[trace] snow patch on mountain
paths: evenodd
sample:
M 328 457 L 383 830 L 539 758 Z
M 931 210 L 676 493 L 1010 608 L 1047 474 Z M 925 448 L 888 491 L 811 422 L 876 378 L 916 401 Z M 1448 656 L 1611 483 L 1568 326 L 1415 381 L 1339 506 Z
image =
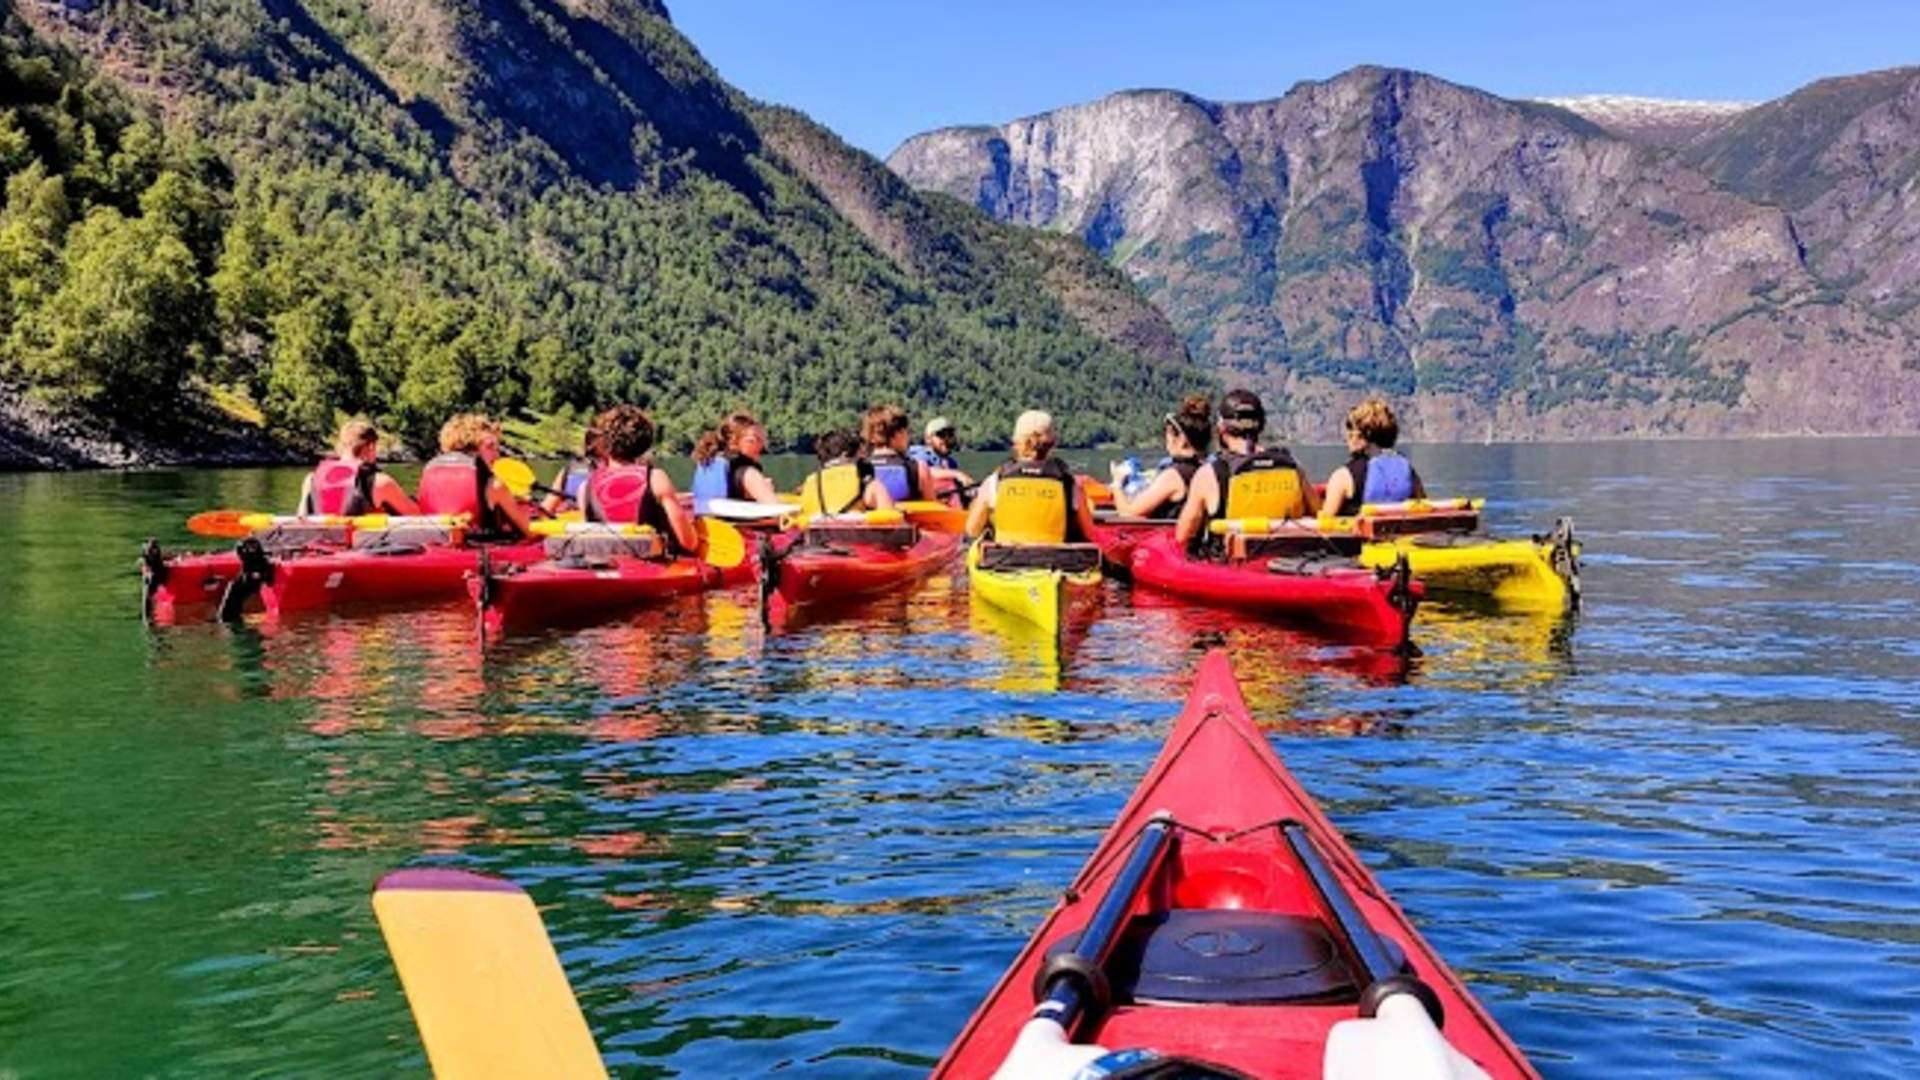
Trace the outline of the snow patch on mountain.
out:
M 1664 99 L 1612 94 L 1585 95 L 1542 98 L 1537 100 L 1572 112 L 1621 137 L 1662 146 L 1678 146 L 1730 121 L 1758 103 L 1737 101 Z

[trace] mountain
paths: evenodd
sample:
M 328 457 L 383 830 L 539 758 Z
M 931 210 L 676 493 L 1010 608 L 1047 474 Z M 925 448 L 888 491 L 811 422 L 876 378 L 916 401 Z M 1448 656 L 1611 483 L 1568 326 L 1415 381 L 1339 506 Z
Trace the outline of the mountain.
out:
M 1753 106 L 1745 102 L 1672 100 L 1619 95 L 1597 94 L 1536 100 L 1569 111 L 1593 123 L 1608 133 L 1628 140 L 1654 146 L 1679 147 L 1707 133 L 1725 126 L 1729 120 Z
M 911 185 L 969 201 L 1002 221 L 1078 236 L 1131 276 L 1172 321 L 1196 356 L 1224 374 L 1281 398 L 1294 437 L 1334 437 L 1345 405 L 1372 390 L 1403 402 L 1411 431 L 1426 439 L 1865 432 L 1920 429 L 1920 325 L 1912 317 L 1920 203 L 1914 196 L 1914 70 L 1815 85 L 1776 103 L 1726 110 L 1510 100 L 1415 72 L 1364 66 L 1259 103 L 1218 103 L 1170 90 L 1133 91 L 996 126 L 942 129 L 908 139 L 887 161 Z
M 257 414 L 269 434 L 310 447 L 343 411 L 370 410 L 421 447 L 455 409 L 565 416 L 626 399 L 658 411 L 669 443 L 684 446 L 725 410 L 744 405 L 761 413 L 777 446 L 796 446 L 881 399 L 952 416 L 977 444 L 1001 439 L 1020 408 L 1052 407 L 1077 442 L 1140 436 L 1174 395 L 1206 379 L 1164 317 L 1119 273 L 1069 239 L 1001 226 L 961 201 L 921 194 L 799 114 L 752 101 L 718 78 L 656 0 L 204 0 L 191 4 L 100 4 L 91 0 L 16 0 L 0 33 L 0 278 L 0 449 L 103 423 L 127 433 L 133 452 L 0 455 L 10 460 L 146 460 L 213 453 L 183 443 L 232 441 L 225 415 Z

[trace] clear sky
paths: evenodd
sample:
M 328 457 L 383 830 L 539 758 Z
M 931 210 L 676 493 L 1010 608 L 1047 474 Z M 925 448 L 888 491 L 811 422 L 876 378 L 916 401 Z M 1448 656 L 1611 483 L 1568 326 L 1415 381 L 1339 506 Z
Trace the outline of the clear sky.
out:
M 675 22 L 730 82 L 759 99 L 800 108 L 856 144 L 882 157 L 911 133 L 953 124 L 999 122 L 1129 88 L 1170 86 L 1224 101 L 1276 97 L 1299 80 L 1324 78 L 1361 63 L 1409 67 L 1503 95 L 1525 97 L 1617 92 L 1652 97 L 1764 100 L 1821 77 L 1920 62 L 1920 0 L 1705 1 L 1701 0 L 1486 0 L 1369 0 L 1365 3 L 1223 0 L 668 0 Z

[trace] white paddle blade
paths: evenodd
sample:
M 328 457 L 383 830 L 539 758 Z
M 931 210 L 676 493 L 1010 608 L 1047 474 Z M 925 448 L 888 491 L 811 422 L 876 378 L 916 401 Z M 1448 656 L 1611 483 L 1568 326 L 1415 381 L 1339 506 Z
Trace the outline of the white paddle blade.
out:
M 1097 1045 L 1071 1043 L 1061 1025 L 1055 1020 L 1036 1017 L 1024 1025 L 1014 1045 L 994 1075 L 993 1080 L 1040 1080 L 1044 1078 L 1071 1078 L 1084 1066 L 1106 1055 L 1109 1050 Z
M 802 508 L 798 504 L 780 503 L 761 503 L 748 500 L 726 499 L 712 499 L 707 501 L 702 513 L 708 516 L 737 521 L 764 521 L 775 520 L 798 511 Z
M 1423 1005 L 1411 994 L 1394 994 L 1382 1002 L 1374 1018 L 1341 1021 L 1333 1026 L 1326 1045 L 1323 1068 L 1324 1080 L 1488 1080 L 1488 1073 L 1454 1048 L 1436 1028 Z

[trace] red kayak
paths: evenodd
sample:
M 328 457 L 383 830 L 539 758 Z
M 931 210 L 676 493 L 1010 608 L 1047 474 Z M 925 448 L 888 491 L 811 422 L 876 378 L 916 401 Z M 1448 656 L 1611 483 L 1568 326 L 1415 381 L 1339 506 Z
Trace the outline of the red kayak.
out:
M 758 574 L 751 558 L 725 571 L 697 558 L 645 559 L 619 557 L 598 565 L 580 566 L 545 561 L 502 569 L 496 564 L 470 576 L 465 586 L 479 609 L 483 634 L 489 637 L 548 626 L 579 625 L 611 617 L 668 598 L 749 582 Z
M 1130 573 L 1133 553 L 1140 544 L 1160 535 L 1170 534 L 1175 522 L 1169 519 L 1124 517 L 1100 512 L 1096 517 L 1096 527 L 1091 540 L 1100 547 L 1105 569 L 1110 576 L 1125 579 Z
M 1066 1077 L 1098 1061 L 1084 1076 L 1144 1065 L 1146 1053 L 1198 1062 L 1180 1077 L 1336 1078 L 1351 1080 L 1537 1076 L 1525 1058 L 1412 925 L 1274 753 L 1250 716 L 1223 651 L 1204 660 L 1188 701 L 1154 764 L 1071 887 L 956 1038 L 933 1072 L 936 1077 Z
M 1283 557 L 1233 563 L 1192 558 L 1167 531 L 1137 545 L 1132 551 L 1130 568 L 1133 584 L 1192 601 L 1242 612 L 1279 617 L 1313 625 L 1357 644 L 1397 647 L 1408 643 L 1412 617 L 1425 589 L 1402 568 L 1383 572 L 1365 568 L 1343 557 Z
M 166 555 L 156 541 L 149 540 L 143 549 L 140 562 L 143 585 L 142 615 L 150 622 L 160 625 L 172 625 L 185 610 L 200 608 L 210 609 L 219 603 L 229 583 L 240 574 L 240 557 L 231 549 L 214 552 Z
M 858 534 L 850 531 L 840 539 L 815 543 L 796 533 L 789 548 L 772 558 L 762 555 L 768 599 L 775 595 L 791 610 L 820 610 L 910 588 L 951 563 L 960 549 L 961 536 L 917 529 L 911 544 L 861 542 L 848 538 Z

